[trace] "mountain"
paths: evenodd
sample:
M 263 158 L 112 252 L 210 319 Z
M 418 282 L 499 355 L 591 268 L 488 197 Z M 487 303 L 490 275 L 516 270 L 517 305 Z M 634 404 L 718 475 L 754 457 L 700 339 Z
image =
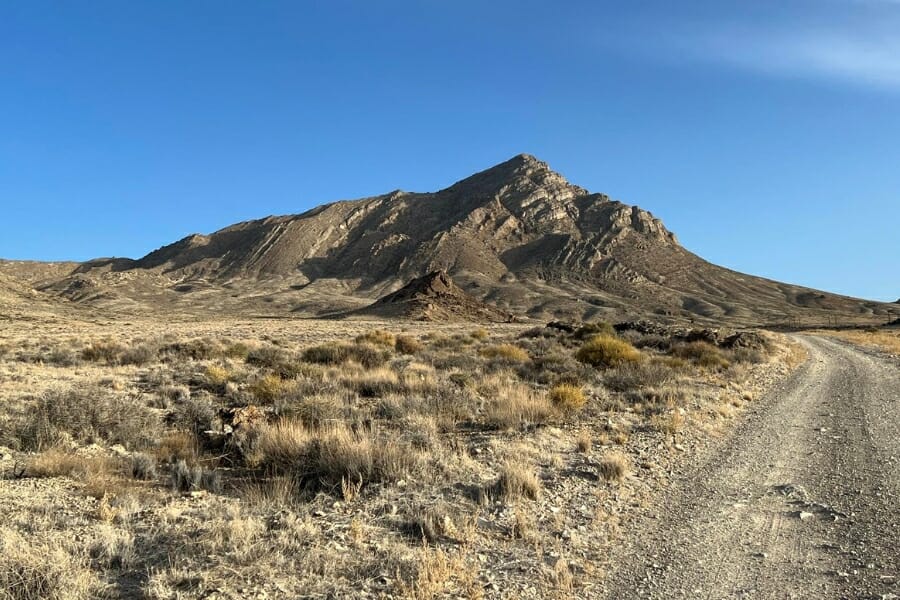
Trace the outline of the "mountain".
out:
M 45 292 L 112 310 L 171 310 L 314 315 L 358 309 L 428 273 L 444 271 L 470 295 L 501 310 L 537 318 L 562 317 L 591 318 L 646 314 L 669 319 L 725 320 L 740 324 L 866 320 L 898 311 L 896 305 L 864 301 L 745 275 L 712 265 L 682 247 L 675 236 L 651 213 L 576 186 L 532 156 L 520 155 L 435 193 L 394 192 L 361 200 L 333 202 L 298 215 L 272 217 L 239 223 L 208 235 L 194 234 L 138 259 L 100 259 L 79 265 L 64 277 L 51 277 L 35 284 Z
M 345 316 L 371 316 L 433 321 L 442 321 L 513 322 L 514 315 L 500 310 L 473 297 L 457 286 L 445 271 L 436 271 L 415 279 L 402 288 L 379 299 L 370 306 L 345 314 Z

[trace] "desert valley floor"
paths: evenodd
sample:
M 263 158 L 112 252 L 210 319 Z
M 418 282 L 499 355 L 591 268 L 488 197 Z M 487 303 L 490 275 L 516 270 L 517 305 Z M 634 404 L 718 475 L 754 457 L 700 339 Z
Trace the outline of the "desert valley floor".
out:
M 807 337 L 753 331 L 695 330 L 635 321 L 615 328 L 604 323 L 483 325 L 372 320 L 90 317 L 77 311 L 19 313 L 0 328 L 0 598 L 554 598 L 671 597 L 677 591 L 754 589 L 749 583 L 763 570 L 813 560 L 824 550 L 791 550 L 795 513 L 812 514 L 817 523 L 831 516 L 865 512 L 865 503 L 772 496 L 774 485 L 793 484 L 812 494 L 821 480 L 805 481 L 814 463 L 794 473 L 778 453 L 756 474 L 748 461 L 778 440 L 792 440 L 792 414 L 806 437 L 784 447 L 784 452 L 831 452 L 810 428 L 831 429 L 830 419 L 816 416 L 832 408 L 807 403 L 821 400 L 821 390 L 797 390 L 827 370 L 868 355 L 886 373 L 897 372 L 887 348 L 859 350 L 834 337 Z M 702 496 L 710 528 L 688 533 L 699 545 L 680 550 L 692 566 L 704 550 L 703 543 L 722 543 L 736 572 L 715 578 L 701 568 L 682 580 L 666 539 L 668 517 L 688 518 Z M 896 589 L 896 556 L 876 569 L 839 556 L 796 582 L 818 586 L 816 597 L 835 597 L 863 582 L 874 594 Z M 751 532 L 775 515 L 779 532 L 770 547 L 745 546 L 728 533 L 730 523 Z M 896 380 L 873 383 L 873 405 L 887 411 Z M 758 443 L 741 442 L 762 420 L 781 422 L 785 438 L 757 432 Z M 875 527 L 897 512 L 886 503 L 879 518 L 857 517 L 861 527 Z M 864 342 L 896 341 L 893 331 L 860 333 Z M 835 470 L 863 468 L 866 446 Z M 856 393 L 851 380 L 835 395 L 849 403 Z M 715 513 L 747 501 L 747 510 L 734 516 Z M 867 440 L 884 452 L 887 442 L 870 431 Z M 885 475 L 884 499 L 897 481 Z M 722 480 L 737 488 L 707 489 Z M 798 409 L 781 400 L 797 395 Z

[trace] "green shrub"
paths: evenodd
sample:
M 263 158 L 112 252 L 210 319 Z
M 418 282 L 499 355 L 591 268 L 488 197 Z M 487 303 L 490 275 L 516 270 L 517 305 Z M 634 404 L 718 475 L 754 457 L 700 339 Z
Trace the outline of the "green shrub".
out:
M 577 351 L 575 356 L 578 361 L 597 367 L 613 367 L 629 363 L 636 363 L 642 360 L 642 354 L 629 343 L 616 337 L 599 335 L 590 339 Z

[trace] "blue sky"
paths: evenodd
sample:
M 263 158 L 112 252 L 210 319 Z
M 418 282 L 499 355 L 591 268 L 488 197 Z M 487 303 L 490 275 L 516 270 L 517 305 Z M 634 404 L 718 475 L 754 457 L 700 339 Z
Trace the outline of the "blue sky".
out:
M 208 232 L 243 219 L 300 212 L 322 202 L 378 194 L 397 188 L 430 192 L 521 152 L 533 153 L 579 185 L 646 208 L 662 218 L 688 248 L 710 260 L 738 270 L 866 298 L 896 300 L 900 293 L 900 1 L 858 0 L 559 2 L 508 1 L 331 2 L 139 1 L 46 2 L 33 0 L 0 5 L 0 257 L 48 260 L 140 255 L 193 232 Z

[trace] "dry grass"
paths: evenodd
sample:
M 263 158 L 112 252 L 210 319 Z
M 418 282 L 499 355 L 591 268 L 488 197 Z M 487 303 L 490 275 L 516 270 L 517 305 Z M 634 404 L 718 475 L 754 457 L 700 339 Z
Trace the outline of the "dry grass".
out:
M 588 453 L 592 449 L 593 443 L 593 439 L 591 433 L 587 430 L 582 430 L 577 434 L 576 439 L 576 447 L 580 453 Z
M 819 335 L 824 335 L 841 339 L 860 345 L 872 347 L 888 352 L 896 354 L 900 354 L 900 328 L 886 328 L 876 329 L 875 328 L 862 330 L 821 330 L 814 332 Z
M 410 574 L 400 577 L 400 591 L 402 596 L 415 600 L 431 600 L 446 596 L 454 580 L 474 580 L 475 578 L 468 570 L 466 563 L 461 557 L 452 555 L 440 549 L 426 549 L 419 552 Z
M 182 460 L 190 464 L 196 464 L 200 452 L 199 441 L 193 433 L 185 431 L 170 431 L 163 435 L 158 444 L 153 450 L 153 453 L 160 462 L 169 463 L 174 463 Z
M 260 437 L 259 450 L 262 456 L 262 463 L 277 473 L 288 474 L 305 485 L 328 490 L 337 490 L 345 481 L 369 483 L 397 481 L 415 470 L 419 462 L 417 453 L 403 447 L 396 440 L 379 440 L 371 434 L 353 431 L 344 424 L 329 425 L 319 429 L 311 429 L 299 422 L 286 420 L 264 428 Z
M 539 393 L 527 385 L 510 382 L 499 386 L 485 409 L 484 420 L 488 426 L 505 430 L 528 427 L 546 422 L 553 413 L 553 406 L 545 395 Z
M 672 351 L 675 356 L 692 362 L 707 369 L 718 370 L 723 370 L 729 368 L 730 362 L 724 352 L 714 345 L 701 341 L 692 342 L 678 345 L 672 348 Z
M 122 464 L 120 460 L 106 455 L 81 455 L 59 449 L 52 449 L 36 455 L 27 460 L 25 473 L 27 476 L 41 478 L 67 476 L 82 479 L 86 479 L 93 476 L 114 474 L 122 471 Z
M 524 497 L 533 500 L 538 499 L 542 486 L 540 481 L 532 468 L 519 462 L 508 462 L 501 468 L 499 476 L 492 489 L 495 494 L 508 501 L 514 501 Z
M 604 480 L 614 482 L 619 482 L 623 481 L 630 471 L 630 465 L 627 457 L 623 453 L 615 452 L 608 455 L 601 459 L 598 465 L 598 470 L 600 475 Z
M 497 344 L 484 347 L 480 351 L 481 355 L 489 359 L 500 360 L 512 363 L 522 363 L 530 360 L 528 352 L 516 345 L 507 343 L 505 344 Z
M 0 516 L 44 550 L 67 527 L 80 533 L 79 566 L 107 586 L 87 595 L 98 598 L 122 581 L 141 580 L 139 595 L 149 598 L 194 598 L 214 590 L 228 596 L 266 594 L 270 597 L 480 597 L 502 590 L 578 597 L 590 575 L 582 539 L 613 539 L 610 530 L 587 531 L 560 541 L 574 514 L 600 495 L 618 511 L 646 486 L 611 487 L 572 475 L 592 468 L 614 482 L 627 477 L 629 460 L 682 426 L 666 421 L 677 412 L 686 414 L 685 429 L 722 419 L 719 396 L 734 399 L 746 388 L 732 384 L 751 368 L 716 372 L 693 360 L 664 354 L 678 344 L 664 337 L 621 335 L 643 346 L 636 359 L 599 370 L 575 359 L 577 349 L 612 331 L 602 323 L 571 334 L 544 327 L 518 338 L 523 326 L 491 326 L 490 332 L 440 324 L 405 323 L 403 336 L 383 330 L 393 324 L 365 322 L 255 322 L 198 322 L 170 327 L 173 332 L 157 339 L 117 322 L 83 360 L 77 353 L 99 334 L 91 327 L 66 338 L 0 333 L 0 401 L 0 444 L 8 445 L 19 460 L 24 446 L 51 450 L 31 458 L 29 475 L 73 477 L 77 482 L 24 479 L 7 483 L 43 493 L 40 509 L 8 508 Z M 93 400 L 114 397 L 125 410 L 154 417 L 145 453 L 129 452 L 120 464 L 103 465 L 114 439 L 132 438 L 114 410 L 97 411 Z M 42 434 L 40 426 L 21 438 L 49 384 L 66 380 L 61 389 L 77 390 Z M 66 452 L 51 447 L 59 439 L 68 448 L 95 442 L 99 447 Z M 501 569 L 497 561 L 514 554 L 522 569 Z M 486 589 L 477 570 L 489 571 L 496 588 Z M 251 410 L 260 416 L 251 426 L 237 417 Z M 698 397 L 697 389 L 714 388 L 716 398 Z M 528 501 L 545 494 L 549 504 Z M 667 389 L 690 390 L 679 396 Z
M 421 351 L 425 347 L 419 340 L 414 337 L 406 335 L 397 335 L 395 345 L 397 352 L 409 355 L 415 354 Z
M 356 343 L 361 344 L 365 343 L 384 346 L 392 349 L 396 347 L 397 338 L 393 333 L 383 330 L 376 329 L 360 335 L 355 338 Z
M 643 357 L 640 351 L 624 340 L 607 335 L 598 335 L 588 340 L 575 354 L 577 360 L 595 367 L 615 367 L 623 364 L 639 362 Z
M 282 378 L 277 374 L 273 373 L 268 373 L 257 379 L 250 386 L 249 391 L 260 404 L 270 404 L 276 401 L 284 392 L 286 388 L 286 384 Z
M 205 378 L 207 385 L 213 388 L 219 388 L 224 386 L 228 382 L 231 377 L 231 372 L 226 368 L 220 365 L 213 364 L 207 366 L 205 370 Z
M 0 600 L 86 600 L 94 597 L 99 588 L 96 578 L 84 560 L 75 557 L 60 545 L 46 543 L 35 539 L 26 540 L 16 533 L 5 528 L 0 528 Z
M 580 387 L 568 384 L 559 384 L 550 389 L 549 395 L 550 401 L 560 411 L 569 413 L 579 410 L 583 407 L 586 401 L 584 393 Z
M 656 430 L 665 435 L 670 436 L 674 439 L 679 432 L 684 428 L 685 422 L 684 414 L 679 410 L 674 410 L 664 414 L 656 414 L 651 417 L 651 424 Z

